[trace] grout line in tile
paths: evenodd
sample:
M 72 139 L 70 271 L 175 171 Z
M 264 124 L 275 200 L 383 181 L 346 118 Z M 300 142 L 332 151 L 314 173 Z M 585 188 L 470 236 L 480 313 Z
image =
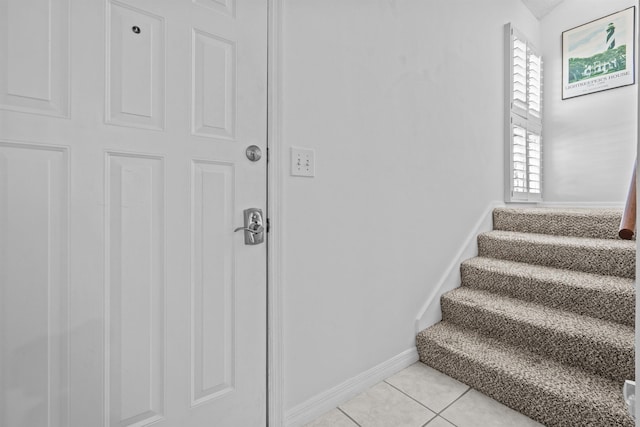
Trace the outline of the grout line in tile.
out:
M 454 427 L 458 427 L 459 426 L 453 423 L 453 422 L 441 415 L 437 415 L 441 418 L 450 424 Z
M 442 413 L 454 404 L 472 389 L 472 387 L 469 387 L 454 400 L 440 411 L 437 412 L 430 408 L 407 393 L 390 383 L 386 379 L 382 381 L 394 389 L 406 396 L 428 410 L 436 415 L 420 427 L 428 427 L 428 424 L 432 422 L 436 418 L 440 417 L 451 424 L 455 427 L 459 427 L 446 418 L 441 415 Z M 335 408 L 344 415 L 358 427 L 363 427 L 354 419 L 344 410 L 339 406 Z
M 385 383 L 401 393 L 417 403 L 428 410 L 437 415 L 438 413 L 424 404 L 405 392 L 392 384 L 391 384 L 385 380 L 384 381 Z
M 361 427 L 363 427 L 355 420 L 344 410 L 340 407 L 338 405 L 337 409 L 353 422 L 356 426 Z
M 437 418 L 438 418 L 438 417 L 437 413 L 434 417 L 429 420 L 422 426 L 420 427 L 427 427 L 431 422 Z
M 453 405 L 471 390 L 472 390 L 472 387 L 467 387 L 469 388 L 448 405 L 439 412 L 438 415 L 439 416 L 451 424 L 455 427 L 459 427 L 457 425 L 442 415 L 443 412 Z

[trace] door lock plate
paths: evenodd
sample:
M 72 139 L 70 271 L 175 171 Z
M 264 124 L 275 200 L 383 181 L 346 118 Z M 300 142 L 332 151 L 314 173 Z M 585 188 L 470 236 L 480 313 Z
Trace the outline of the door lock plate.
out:
M 263 243 L 265 238 L 265 232 L 266 230 L 262 210 L 257 208 L 244 209 L 244 227 L 239 227 L 234 230 L 234 232 L 242 230 L 244 231 L 244 240 L 246 245 L 257 245 Z

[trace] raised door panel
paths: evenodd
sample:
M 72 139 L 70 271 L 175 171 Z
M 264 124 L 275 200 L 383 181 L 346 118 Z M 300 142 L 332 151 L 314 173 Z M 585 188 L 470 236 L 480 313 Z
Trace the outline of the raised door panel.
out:
M 16 111 L 65 117 L 69 116 L 69 0 L 5 0 L 0 3 L 0 58 L 4 58 L 0 63 L 0 108 Z
M 236 51 L 235 42 L 221 37 L 198 30 L 193 30 L 193 52 L 192 133 L 199 136 L 227 139 L 235 139 L 236 131 Z
M 193 0 L 195 4 L 219 12 L 235 17 L 236 4 L 236 0 Z
M 36 426 L 67 427 L 69 423 L 67 404 L 68 394 L 68 347 L 69 343 L 68 300 L 69 285 L 68 280 L 68 155 L 67 150 L 28 144 L 0 143 L 0 426 Z
M 165 328 L 165 307 L 164 298 L 165 278 L 164 209 L 163 158 L 114 153 L 108 153 L 106 163 L 107 251 L 107 289 L 105 304 L 107 342 L 105 360 L 107 360 L 106 425 L 110 427 L 143 426 L 164 419 Z
M 107 42 L 108 40 L 106 82 L 107 89 L 106 100 L 106 122 L 111 124 L 160 130 L 164 128 L 165 102 L 165 57 L 164 18 L 115 1 L 109 1 L 108 6 Z
M 234 168 L 232 164 L 197 161 L 192 163 L 192 272 L 191 331 L 192 367 L 192 406 L 214 399 L 232 391 L 234 387 L 235 355 L 235 299 L 234 250 L 233 237 L 229 232 L 233 226 L 234 199 Z

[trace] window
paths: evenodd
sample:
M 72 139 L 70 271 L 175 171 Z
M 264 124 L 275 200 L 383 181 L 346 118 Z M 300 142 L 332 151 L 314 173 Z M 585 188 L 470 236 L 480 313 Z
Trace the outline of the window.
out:
M 542 82 L 543 60 L 533 46 L 510 24 L 506 25 L 506 63 L 507 69 L 505 74 L 507 99 L 506 106 L 506 123 L 508 124 L 505 137 L 506 143 L 506 171 L 508 179 L 505 185 L 505 197 L 507 202 L 534 202 L 542 200 L 542 123 L 543 87 Z

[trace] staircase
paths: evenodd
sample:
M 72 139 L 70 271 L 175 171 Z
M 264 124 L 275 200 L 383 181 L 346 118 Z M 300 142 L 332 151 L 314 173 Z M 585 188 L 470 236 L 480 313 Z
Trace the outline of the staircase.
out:
M 622 241 L 617 236 L 622 211 L 609 209 L 553 209 L 535 208 L 523 209 L 499 208 L 493 212 L 494 230 L 478 236 L 478 256 L 461 264 L 462 286 L 441 296 L 442 321 L 418 334 L 416 339 L 420 360 L 547 426 L 634 426 L 621 392 L 624 379 L 634 379 L 635 241 Z

